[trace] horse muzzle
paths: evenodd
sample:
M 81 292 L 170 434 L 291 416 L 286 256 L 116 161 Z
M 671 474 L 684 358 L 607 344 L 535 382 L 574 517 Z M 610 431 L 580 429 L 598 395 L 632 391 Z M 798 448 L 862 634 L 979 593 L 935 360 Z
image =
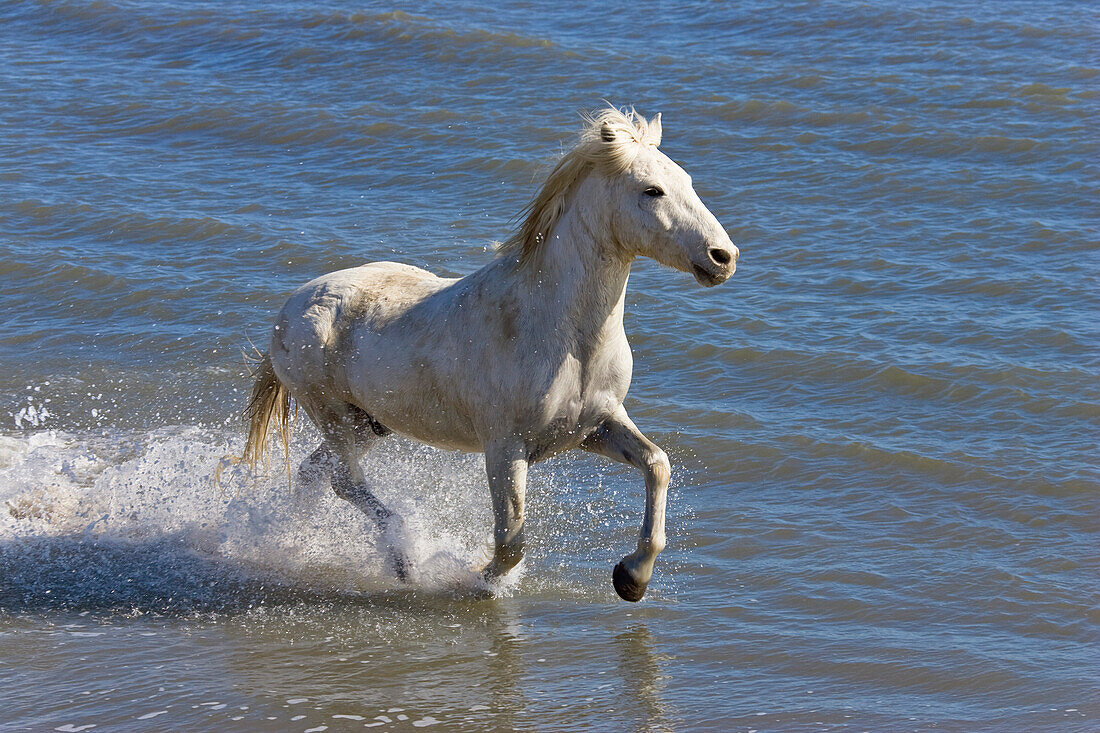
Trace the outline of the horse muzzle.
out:
M 705 253 L 705 260 L 699 261 L 693 258 L 691 264 L 692 271 L 698 283 L 706 287 L 712 287 L 725 282 L 734 274 L 739 253 L 738 247 L 731 244 L 708 247 Z

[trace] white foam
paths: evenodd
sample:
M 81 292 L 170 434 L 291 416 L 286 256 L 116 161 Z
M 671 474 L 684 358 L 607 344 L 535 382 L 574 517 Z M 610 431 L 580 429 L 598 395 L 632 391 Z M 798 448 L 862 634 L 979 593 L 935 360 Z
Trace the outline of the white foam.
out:
M 143 542 L 167 540 L 187 552 L 252 571 L 273 572 L 294 582 L 352 591 L 394 586 L 382 541 L 372 521 L 353 506 L 335 497 L 323 478 L 290 486 L 280 459 L 264 477 L 227 473 L 220 491 L 212 480 L 220 460 L 242 441 L 242 435 L 219 435 L 194 427 L 174 427 L 143 434 L 118 433 L 91 439 L 49 430 L 14 436 L 0 436 L 0 541 L 73 537 L 90 542 L 104 541 Z M 414 561 L 416 587 L 441 589 L 475 582 L 469 568 L 486 556 L 492 518 L 480 459 L 470 456 L 436 451 L 393 439 L 368 456 L 363 466 L 378 497 L 405 518 L 408 530 L 405 549 Z M 303 438 L 294 444 L 290 461 L 295 467 L 313 446 Z

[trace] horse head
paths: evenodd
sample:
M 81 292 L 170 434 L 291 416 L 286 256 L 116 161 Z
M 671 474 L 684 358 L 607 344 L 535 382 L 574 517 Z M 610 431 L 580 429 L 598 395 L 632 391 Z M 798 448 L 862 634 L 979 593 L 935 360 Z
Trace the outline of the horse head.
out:
M 735 272 L 739 251 L 713 214 L 706 208 L 693 188 L 691 176 L 658 148 L 662 133 L 660 115 L 648 121 L 632 111 L 628 114 L 607 109 L 591 121 L 586 131 L 587 143 L 598 151 L 600 161 L 593 167 L 604 189 L 602 197 L 609 209 L 611 230 L 620 247 L 630 256 L 645 256 L 678 270 L 692 273 L 700 284 L 709 287 L 725 282 Z
M 739 252 L 713 214 L 702 204 L 687 173 L 658 148 L 661 138 L 660 115 L 649 121 L 635 112 L 609 108 L 586 118 L 578 144 L 558 162 L 540 191 L 522 214 L 522 225 L 500 248 L 502 254 L 515 257 L 522 264 L 538 259 L 558 223 L 569 208 L 578 209 L 591 239 L 628 261 L 642 255 L 678 270 L 692 273 L 700 284 L 710 287 L 726 281 L 734 273 Z

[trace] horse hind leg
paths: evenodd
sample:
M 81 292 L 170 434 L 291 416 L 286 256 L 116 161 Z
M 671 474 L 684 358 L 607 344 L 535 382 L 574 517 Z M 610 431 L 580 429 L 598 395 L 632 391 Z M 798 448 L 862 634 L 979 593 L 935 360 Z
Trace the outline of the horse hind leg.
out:
M 387 507 L 370 491 L 359 463 L 360 458 L 377 441 L 391 432 L 360 408 L 344 403 L 337 409 L 318 411 L 307 410 L 324 435 L 324 441 L 303 464 L 303 468 L 319 468 L 329 472 L 334 493 L 355 506 L 375 521 L 386 542 L 390 566 L 399 580 L 407 581 L 412 569 L 412 562 L 402 547 L 405 534 L 405 527 L 402 518 Z
M 322 442 L 299 466 L 298 473 L 298 479 L 300 484 L 310 484 L 321 479 L 331 480 L 334 468 L 334 455 L 326 443 Z
M 334 415 L 332 410 L 307 410 L 311 416 L 317 415 L 316 423 L 334 424 L 345 428 L 350 426 L 357 457 L 365 453 L 377 438 L 384 437 L 392 432 L 359 407 L 345 403 L 338 412 L 343 414 Z M 336 456 L 328 443 L 329 435 L 306 459 L 299 464 L 299 480 L 303 483 L 309 483 L 321 477 L 331 480 L 337 461 Z
M 350 471 L 345 460 L 340 460 L 333 473 L 332 482 L 333 489 L 337 496 L 351 503 L 373 519 L 382 533 L 387 546 L 390 567 L 400 581 L 407 581 L 412 571 L 412 562 L 403 546 L 406 535 L 404 521 L 400 516 L 387 507 L 370 491 L 357 467 Z

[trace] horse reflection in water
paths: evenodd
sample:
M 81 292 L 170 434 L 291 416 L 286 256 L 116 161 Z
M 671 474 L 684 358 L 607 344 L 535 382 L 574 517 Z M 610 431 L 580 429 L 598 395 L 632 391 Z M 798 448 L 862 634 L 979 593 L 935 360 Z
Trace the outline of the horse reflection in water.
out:
M 254 467 L 264 455 L 272 422 L 285 432 L 291 398 L 299 402 L 324 438 L 302 469 L 329 471 L 334 492 L 374 518 L 388 540 L 390 566 L 405 580 L 413 568 L 401 542 L 402 521 L 369 490 L 358 460 L 373 444 L 394 432 L 442 448 L 484 453 L 494 517 L 495 554 L 480 572 L 488 582 L 507 574 L 522 558 L 526 474 L 530 464 L 576 447 L 632 465 L 645 476 L 646 502 L 638 546 L 613 568 L 614 590 L 628 602 L 642 599 L 665 540 L 665 503 L 671 468 L 665 453 L 638 430 L 622 405 L 631 380 L 632 358 L 623 325 L 625 291 L 632 261 L 641 255 L 692 275 L 704 287 L 724 283 L 734 272 L 739 251 L 692 188 L 690 177 L 660 150 L 661 116 L 647 120 L 631 110 L 606 109 L 585 119 L 578 144 L 560 160 L 524 214 L 522 223 L 489 265 L 463 278 L 442 278 L 407 264 L 376 262 L 319 277 L 295 291 L 278 316 L 268 351 L 260 364 L 249 408 L 250 428 L 242 460 Z

